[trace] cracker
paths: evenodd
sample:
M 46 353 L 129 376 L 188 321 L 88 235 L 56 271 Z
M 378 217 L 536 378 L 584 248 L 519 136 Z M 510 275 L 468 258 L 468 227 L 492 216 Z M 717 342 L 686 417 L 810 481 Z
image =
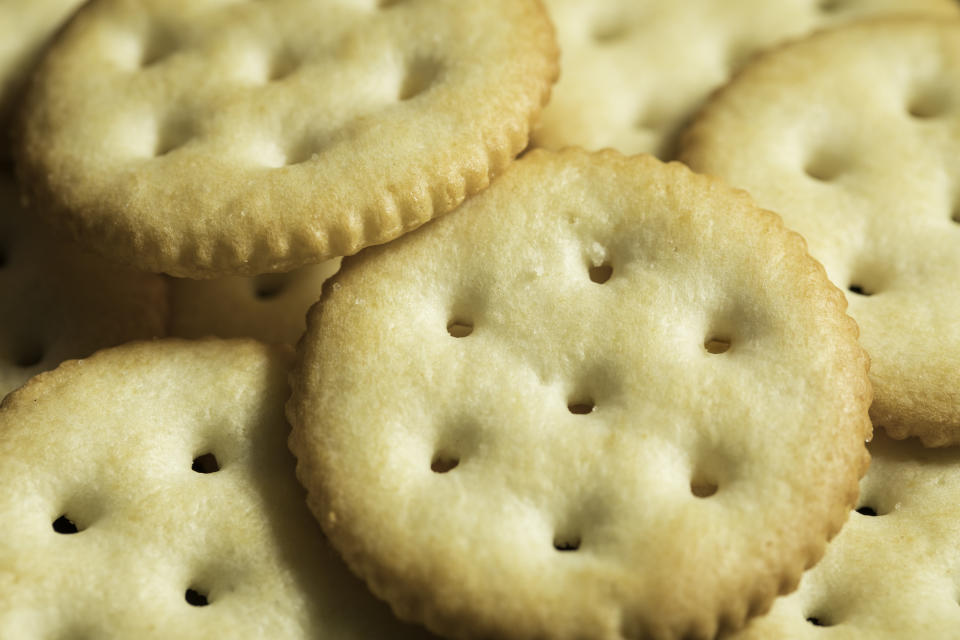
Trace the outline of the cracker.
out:
M 871 373 L 875 394 L 871 417 L 895 439 L 915 435 L 931 446 L 960 443 L 960 223 L 960 187 L 954 167 L 960 139 L 960 22 L 902 19 L 846 27 L 781 49 L 757 60 L 711 102 L 690 129 L 681 157 L 697 170 L 719 175 L 734 185 L 748 189 L 761 205 L 782 214 L 787 225 L 805 235 L 812 255 L 822 262 L 833 282 L 846 291 L 852 315 L 860 325 L 862 343 L 872 358 Z
M 210 280 L 198 280 L 175 278 L 169 279 L 171 312 L 170 335 L 188 338 L 198 338 L 206 336 L 231 337 L 251 337 L 267 343 L 295 344 L 305 330 L 305 316 L 308 309 L 319 298 L 323 282 L 339 269 L 340 259 L 334 259 L 320 264 L 303 267 L 288 273 L 266 274 L 250 278 L 236 276 Z
M 849 522 L 829 547 L 823 560 L 803 578 L 797 592 L 776 601 L 768 615 L 756 619 L 742 632 L 729 640 L 767 640 L 774 638 L 826 637 L 844 640 L 899 640 L 905 638 L 952 638 L 957 635 L 960 552 L 960 508 L 956 499 L 960 491 L 960 451 L 956 447 L 938 450 L 924 449 L 917 440 L 893 441 L 879 434 L 870 445 L 872 464 L 861 484 L 861 499 Z
M 778 217 L 757 209 L 749 197 L 677 164 L 663 165 L 652 158 L 571 150 L 559 155 L 535 150 L 510 167 L 489 189 L 413 235 L 346 260 L 309 316 L 287 412 L 293 425 L 291 443 L 311 509 L 352 568 L 405 619 L 420 620 L 439 634 L 462 638 L 707 638 L 766 609 L 777 593 L 793 590 L 803 569 L 816 561 L 851 509 L 867 459 L 869 387 L 864 356 L 842 298 L 796 235 L 785 231 Z
M 557 72 L 557 52 L 551 24 L 538 0 L 491 0 L 466 5 L 458 0 L 272 0 L 253 2 L 174 0 L 95 0 L 84 7 L 47 52 L 24 103 L 19 167 L 29 188 L 56 211 L 55 219 L 98 250 L 149 270 L 180 276 L 252 275 L 282 271 L 356 252 L 361 247 L 390 240 L 453 208 L 468 195 L 481 190 L 527 143 L 531 121 L 539 112 Z
M 591 149 L 611 147 L 626 153 L 651 152 L 667 160 L 675 157 L 678 132 L 712 91 L 724 84 L 752 55 L 778 43 L 808 34 L 818 29 L 872 16 L 911 12 L 953 17 L 959 14 L 955 0 L 684 0 L 545 0 L 555 22 L 562 51 L 563 74 L 532 140 L 536 146 L 555 149 L 576 144 Z
M 160 276 L 133 271 L 104 261 L 53 235 L 36 217 L 36 212 L 22 208 L 12 176 L 0 170 L 0 280 L 4 293 L 0 316 L 0 397 L 18 387 L 36 373 L 53 368 L 64 360 L 88 355 L 97 349 L 134 339 L 164 335 L 167 318 L 166 286 Z
M 0 129 L 4 129 L 1 139 L 5 142 L 7 123 L 14 104 L 19 97 L 27 77 L 50 38 L 55 32 L 81 4 L 83 0 L 9 0 L 0 4 Z M 6 158 L 9 152 L 4 143 L 0 150 L 0 158 Z
M 0 415 L 0 635 L 5 638 L 301 638 L 319 639 L 428 638 L 427 632 L 400 624 L 350 573 L 330 550 L 305 505 L 285 442 L 289 430 L 283 417 L 289 349 L 267 348 L 252 341 L 168 341 L 132 343 L 71 362 L 38 377 L 6 399 Z

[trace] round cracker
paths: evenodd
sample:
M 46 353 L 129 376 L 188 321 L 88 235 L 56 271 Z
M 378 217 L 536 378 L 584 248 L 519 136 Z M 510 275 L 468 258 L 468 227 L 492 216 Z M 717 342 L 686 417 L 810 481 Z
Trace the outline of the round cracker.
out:
M 868 459 L 863 441 L 869 435 L 867 363 L 841 295 L 777 216 L 757 209 L 749 197 L 677 164 L 663 165 L 652 158 L 571 150 L 561 154 L 532 151 L 456 212 L 396 242 L 346 260 L 309 316 L 287 412 L 294 427 L 290 440 L 311 509 L 349 564 L 403 618 L 419 620 L 440 634 L 461 638 L 709 638 L 766 609 L 775 595 L 792 589 L 848 515 Z
M 760 204 L 781 213 L 787 225 L 805 235 L 812 255 L 822 262 L 833 282 L 846 291 L 852 315 L 860 325 L 862 345 L 872 356 L 871 374 L 876 398 L 870 416 L 893 437 L 919 436 L 929 447 L 960 442 L 960 215 L 957 159 L 960 143 L 960 21 L 906 20 L 873 21 L 828 32 L 760 57 L 714 99 L 693 124 L 683 146 L 682 159 L 698 170 L 721 176 L 734 185 L 748 189 Z
M 219 0 L 94 0 L 78 14 L 45 55 L 24 105 L 19 167 L 29 187 L 57 211 L 56 219 L 96 249 L 143 268 L 179 276 L 251 275 L 282 271 L 352 253 L 369 244 L 385 242 L 449 210 L 486 185 L 527 143 L 530 125 L 546 100 L 558 66 L 553 30 L 539 0 L 495 0 L 465 4 L 457 0 L 346 0 L 230 2 Z
M 561 45 L 563 74 L 532 138 L 535 146 L 553 149 L 574 145 L 592 149 L 611 147 L 626 153 L 649 152 L 663 159 L 675 158 L 678 134 L 711 92 L 721 86 L 757 52 L 826 27 L 874 16 L 909 13 L 954 17 L 960 14 L 955 0 L 661 0 L 546 0 Z
M 289 430 L 283 416 L 290 348 L 268 348 L 252 341 L 168 341 L 129 343 L 41 375 L 7 398 L 0 413 L 0 634 L 5 638 L 280 638 L 367 640 L 371 638 L 429 639 L 427 632 L 400 624 L 349 572 L 330 549 L 305 506 L 285 441 Z
M 838 640 L 900 640 L 904 638 L 948 639 L 956 636 L 960 617 L 957 600 L 960 589 L 960 513 L 957 497 L 960 492 L 960 450 L 955 447 L 937 450 L 925 449 L 916 440 L 892 441 L 879 432 L 869 447 L 872 458 L 870 469 L 861 483 L 861 498 L 849 522 L 829 546 L 823 560 L 803 577 L 797 592 L 776 601 L 767 616 L 754 619 L 742 633 L 732 636 L 729 640 L 768 640 L 772 638 L 827 637 Z
M 154 337 L 165 334 L 167 318 L 167 289 L 161 277 L 117 266 L 89 253 L 54 235 L 37 217 L 37 211 L 22 208 L 13 178 L 0 169 L 0 285 L 5 293 L 0 312 L 0 397 L 18 387 L 40 371 L 52 369 L 66 359 L 86 356 L 98 349 L 135 339 Z
M 170 335 L 188 338 L 198 338 L 208 336 L 229 337 L 251 337 L 270 344 L 295 344 L 305 330 L 305 318 L 307 311 L 319 298 L 323 282 L 339 269 L 340 259 L 335 259 L 316 265 L 310 265 L 287 273 L 265 274 L 250 278 L 235 276 L 209 280 L 169 278 L 171 316 Z

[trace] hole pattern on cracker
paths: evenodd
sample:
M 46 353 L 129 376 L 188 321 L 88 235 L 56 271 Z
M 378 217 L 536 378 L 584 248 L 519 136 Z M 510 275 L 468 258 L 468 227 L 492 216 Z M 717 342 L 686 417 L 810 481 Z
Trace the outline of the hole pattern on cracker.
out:
M 567 552 L 578 551 L 581 546 L 581 537 L 578 535 L 559 535 L 554 538 L 553 545 L 554 549 L 560 552 Z
M 719 337 L 709 337 L 704 343 L 704 349 L 710 354 L 714 354 L 714 355 L 726 353 L 731 347 L 731 341 L 729 338 Z
M 443 453 L 437 453 L 432 459 L 430 467 L 432 472 L 442 474 L 448 472 L 459 466 L 460 461 L 458 457 Z
M 891 504 L 891 496 L 881 493 L 882 494 L 864 495 L 860 495 L 860 500 L 854 510 L 857 514 L 866 517 L 874 517 L 888 515 Z
M 937 44 L 953 40 L 955 34 L 930 22 L 909 36 L 906 24 L 867 30 L 843 44 L 840 36 L 793 47 L 794 57 L 778 54 L 800 64 L 802 55 L 822 62 L 835 56 L 838 73 L 820 73 L 814 65 L 790 67 L 793 81 L 780 83 L 781 94 L 763 93 L 748 77 L 728 94 L 729 100 L 717 100 L 710 115 L 700 121 L 706 144 L 691 139 L 685 158 L 699 171 L 716 174 L 751 192 L 763 204 L 782 215 L 787 225 L 806 237 L 811 254 L 825 265 L 829 276 L 846 293 L 852 315 L 861 326 L 863 344 L 874 360 L 876 409 L 897 436 L 918 435 L 948 444 L 946 434 L 956 422 L 956 393 L 942 383 L 950 376 L 939 364 L 957 360 L 957 332 L 938 328 L 952 326 L 958 269 L 956 237 L 946 227 L 958 228 L 956 175 L 943 162 L 955 154 L 958 110 L 956 47 Z M 806 166 L 819 181 L 808 180 L 799 170 L 811 149 L 835 148 L 833 167 Z M 750 142 L 729 155 L 717 142 L 736 129 Z M 768 143 L 792 128 L 791 149 Z M 775 75 L 776 65 L 768 60 L 755 66 Z M 921 332 L 916 324 L 921 317 L 934 330 Z M 850 13 L 859 12 L 864 3 L 850 2 Z M 761 93 L 771 101 L 769 110 L 761 107 Z M 788 165 L 795 148 L 800 162 Z M 749 94 L 755 102 L 739 101 Z
M 591 32 L 591 36 L 594 41 L 602 45 L 607 45 L 614 44 L 625 39 L 629 35 L 630 31 L 629 25 L 621 21 L 607 20 L 596 23 Z
M 820 616 L 810 616 L 806 618 L 807 622 L 814 626 L 821 627 L 827 627 L 832 626 L 824 617 Z
M 609 496 L 623 484 L 642 485 L 634 473 L 660 476 L 651 493 L 670 493 L 671 504 L 700 517 L 723 512 L 745 492 L 737 468 L 719 478 L 690 476 L 689 451 L 711 453 L 699 426 L 673 428 L 673 416 L 655 405 L 669 403 L 671 390 L 655 379 L 668 367 L 724 373 L 751 359 L 751 348 L 770 327 L 765 317 L 754 319 L 751 293 L 722 286 L 730 280 L 709 271 L 691 273 L 681 267 L 698 254 L 693 248 L 678 249 L 671 238 L 602 227 L 590 218 L 602 218 L 608 203 L 595 204 L 590 212 L 551 200 L 542 206 L 557 213 L 556 223 L 544 214 L 548 249 L 542 252 L 527 251 L 528 237 L 510 245 L 519 259 L 481 273 L 489 288 L 504 287 L 471 309 L 482 309 L 484 347 L 492 352 L 489 358 L 475 361 L 492 366 L 470 368 L 467 387 L 483 389 L 477 405 L 467 398 L 459 377 L 446 384 L 447 361 L 436 364 L 435 340 L 417 336 L 408 355 L 418 361 L 422 352 L 430 376 L 437 377 L 436 395 L 417 402 L 427 409 L 435 404 L 454 411 L 480 410 L 471 429 L 483 432 L 483 454 L 470 457 L 470 469 L 428 486 L 474 490 L 473 483 L 492 485 L 506 496 L 497 503 L 522 504 L 523 518 L 511 523 L 510 536 L 531 528 L 536 546 L 554 562 L 575 564 L 606 560 L 619 551 L 613 531 L 621 517 Z M 441 278 L 459 265 L 466 241 L 459 245 L 440 264 L 421 271 L 441 280 L 432 293 L 437 314 L 454 307 L 466 281 L 473 284 L 473 271 Z M 703 342 L 713 331 L 743 339 L 744 350 L 735 358 L 719 357 L 704 367 Z M 594 261 L 590 247 L 594 242 L 615 258 L 617 281 L 600 290 L 588 275 L 590 264 L 602 264 L 606 254 Z M 647 350 L 633 348 L 618 332 L 621 325 L 635 322 L 658 337 Z M 646 309 L 658 306 L 656 294 L 685 296 L 678 312 L 666 316 Z M 542 327 L 536 322 L 546 310 L 569 305 L 569 318 Z M 717 279 L 719 291 L 704 305 L 699 283 L 702 277 Z M 375 328 L 398 319 L 396 306 L 370 323 Z M 508 458 L 511 467 L 490 465 L 486 481 L 476 471 L 496 459 Z M 516 462 L 534 469 L 515 481 L 513 469 Z M 624 369 L 643 370 L 626 387 Z M 610 471 L 622 452 L 623 472 L 614 476 Z M 645 483 L 628 496 L 644 501 Z M 662 337 L 684 347 L 660 349 Z M 643 513 L 637 520 L 658 520 L 652 509 Z M 494 242 L 492 251 L 482 253 L 487 264 L 500 247 Z M 365 294 L 383 296 L 387 289 L 375 286 Z M 632 204 L 630 215 L 642 216 L 643 205 Z M 406 469 L 406 456 L 396 455 L 396 467 Z M 445 410 L 439 429 L 448 429 L 450 416 Z M 621 363 L 612 352 L 630 349 Z M 441 342 L 436 349 L 462 357 Z M 428 453 L 415 466 L 423 475 Z M 720 386 L 715 398 L 724 398 L 729 387 Z M 542 213 L 530 206 L 529 217 L 537 220 Z M 422 435 L 430 447 L 436 436 L 429 432 Z M 678 272 L 676 281 L 663 276 L 674 268 Z M 723 480 L 724 494 L 710 500 Z M 508 386 L 495 402 L 486 399 Z M 644 400 L 631 404 L 632 391 Z M 542 278 L 544 291 L 533 288 Z M 575 481 L 590 482 L 588 490 Z M 617 313 L 625 305 L 632 313 Z M 518 334 L 510 343 L 506 334 Z M 505 482 L 492 476 L 510 476 Z M 426 495 L 424 505 L 436 498 Z
M 447 329 L 449 335 L 455 338 L 463 338 L 469 336 L 473 333 L 474 327 L 472 323 L 466 320 L 459 319 L 455 319 L 448 322 Z
M 51 524 L 54 531 L 60 534 L 73 534 L 77 533 L 81 530 L 74 521 L 69 518 L 66 514 L 62 514 Z
M 221 469 L 219 462 L 213 453 L 206 453 L 196 457 L 192 463 L 191 469 L 197 473 L 206 474 L 217 472 Z
M 177 43 L 171 33 L 164 29 L 158 27 L 151 30 L 147 37 L 143 40 L 138 63 L 140 67 L 145 68 L 156 66 L 161 63 L 171 55 L 177 49 Z
M 92 99 L 79 98 L 80 112 L 67 120 L 83 123 L 81 136 L 97 140 L 97 152 L 77 161 L 83 171 L 99 163 L 121 169 L 124 177 L 108 180 L 108 198 L 94 197 L 98 214 L 136 220 L 136 224 L 117 226 L 138 236 L 137 249 L 123 249 L 158 271 L 196 277 L 236 271 L 255 273 L 354 252 L 363 244 L 381 243 L 453 207 L 468 194 L 475 193 L 518 152 L 556 74 L 555 42 L 544 11 L 499 0 L 505 10 L 466 11 L 443 3 L 432 12 L 399 0 L 236 2 L 232 0 L 175 5 L 153 0 L 141 5 L 121 4 L 89 15 L 90 29 L 73 26 L 76 36 L 58 41 L 60 60 L 71 60 L 80 49 L 98 76 L 63 71 L 68 77 L 85 78 L 63 92 L 72 97 L 89 90 Z M 157 135 L 143 132 L 141 144 L 131 143 L 131 130 L 139 131 L 152 110 L 170 105 L 190 114 L 200 137 Z M 351 162 L 350 175 L 370 174 L 371 180 L 349 181 L 324 170 L 319 182 L 298 180 L 305 171 L 263 172 L 262 168 L 301 164 L 321 154 L 336 166 Z M 227 234 L 220 225 L 191 224 L 229 211 L 244 218 Z M 188 145 L 173 161 L 150 166 L 136 164 L 142 156 L 167 154 Z M 110 109 L 91 107 L 106 87 L 111 90 Z M 86 194 L 101 190 L 90 181 L 76 180 Z M 284 152 L 262 153 L 271 144 Z M 141 221 L 154 226 L 141 235 Z M 183 227 L 203 230 L 193 237 Z M 50 77 L 61 69 L 51 63 Z
M 593 400 L 589 398 L 584 398 L 580 399 L 574 399 L 568 402 L 567 408 L 570 413 L 576 415 L 588 415 L 592 413 L 596 410 L 596 406 Z
M 606 283 L 612 275 L 613 271 L 612 267 L 608 262 L 603 264 L 589 267 L 588 272 L 590 280 L 595 283 L 600 284 Z
M 418 59 L 408 66 L 405 71 L 405 75 L 398 94 L 398 99 L 402 101 L 410 100 L 427 91 L 436 80 L 441 71 L 441 66 L 437 61 L 429 59 Z
M 277 53 L 270 58 L 267 65 L 267 70 L 265 80 L 268 82 L 279 82 L 289 77 L 295 73 L 300 66 L 300 62 L 292 52 L 284 50 Z
M 849 0 L 818 0 L 817 5 L 817 9 L 825 13 L 836 13 L 846 8 Z
M 159 157 L 165 156 L 184 146 L 197 135 L 193 123 L 186 118 L 179 114 L 175 114 L 162 121 L 158 127 L 153 155 Z
M 812 179 L 819 182 L 828 183 L 834 181 L 839 177 L 847 170 L 849 163 L 848 158 L 843 154 L 836 151 L 826 150 L 822 150 L 812 155 L 804 167 L 804 172 Z
M 929 86 L 916 92 L 909 101 L 907 105 L 907 113 L 912 117 L 919 120 L 925 120 L 934 119 L 943 116 L 948 112 L 950 105 L 950 98 L 946 91 L 933 85 Z
M 186 589 L 185 596 L 185 601 L 192 606 L 197 607 L 201 607 L 209 605 L 208 595 L 202 591 L 194 587 Z
M 891 282 L 895 283 L 900 276 L 899 269 L 896 265 L 884 259 L 886 252 L 867 251 L 863 253 L 852 261 L 847 276 L 847 290 L 853 297 L 864 298 L 876 295 L 891 287 Z
M 690 488 L 692 495 L 698 498 L 705 498 L 710 497 L 716 494 L 719 487 L 717 483 L 711 480 L 703 478 L 695 478 L 691 483 Z
M 665 134 L 674 124 L 674 115 L 669 108 L 652 104 L 646 104 L 639 112 L 633 123 L 635 129 L 646 132 L 650 135 L 657 137 Z
M 326 144 L 323 140 L 311 136 L 307 136 L 299 140 L 288 148 L 284 154 L 283 159 L 277 166 L 292 165 L 297 165 L 305 163 L 318 158 L 323 152 Z

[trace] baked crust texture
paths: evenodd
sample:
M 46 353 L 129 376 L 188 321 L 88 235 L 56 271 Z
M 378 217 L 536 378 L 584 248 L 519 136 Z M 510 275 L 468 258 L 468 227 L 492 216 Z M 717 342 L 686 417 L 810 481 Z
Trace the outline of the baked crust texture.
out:
M 432 640 L 425 630 L 398 622 L 359 582 L 330 548 L 305 505 L 286 441 L 289 429 L 283 415 L 292 350 L 288 347 L 267 347 L 252 340 L 163 340 L 130 343 L 69 362 L 38 376 L 3 401 L 0 416 L 0 637 L 12 639 L 70 637 L 168 639 L 235 638 L 239 639 L 366 640 L 373 638 Z
M 752 620 L 742 633 L 731 636 L 728 640 L 768 640 L 772 638 L 807 638 L 819 633 L 841 640 L 899 640 L 903 638 L 947 639 L 956 635 L 957 623 L 956 597 L 958 578 L 956 568 L 960 563 L 960 529 L 956 526 L 960 513 L 956 497 L 960 491 L 960 447 L 928 449 L 915 439 L 894 442 L 879 431 L 869 446 L 872 458 L 870 469 L 861 483 L 861 497 L 849 522 L 829 546 L 823 560 L 804 576 L 797 591 L 776 601 L 768 615 Z
M 760 205 L 781 213 L 787 226 L 803 234 L 814 257 L 823 263 L 831 280 L 846 292 L 851 314 L 860 326 L 862 344 L 872 358 L 871 374 L 875 397 L 871 412 L 874 423 L 894 438 L 919 437 L 928 447 L 960 444 L 960 257 L 960 213 L 957 184 L 960 131 L 960 20 L 889 19 L 872 21 L 819 34 L 759 57 L 710 101 L 685 134 L 680 158 L 696 170 L 719 176 L 751 193 Z
M 679 134 L 708 97 L 759 52 L 819 30 L 874 17 L 905 14 L 934 16 L 946 20 L 960 16 L 960 8 L 954 0 L 859 0 L 855 1 L 761 0 L 546 0 L 545 4 L 557 27 L 563 73 L 533 135 L 533 146 L 554 150 L 573 145 L 589 149 L 614 148 L 626 154 L 649 152 L 664 160 L 675 160 Z
M 309 315 L 287 409 L 293 428 L 290 442 L 312 511 L 351 567 L 402 616 L 454 638 L 711 638 L 766 610 L 776 595 L 791 591 L 847 518 L 869 459 L 863 441 L 870 436 L 868 364 L 843 297 L 778 216 L 759 209 L 747 195 L 675 163 L 665 165 L 650 157 L 570 150 L 557 154 L 536 150 L 514 164 L 488 189 L 451 214 L 398 241 L 348 258 Z
M 456 0 L 349 0 L 233 2 L 214 0 L 96 0 L 85 6 L 51 48 L 38 69 L 21 112 L 23 133 L 18 144 L 19 169 L 32 194 L 49 205 L 57 220 L 97 250 L 143 268 L 179 276 L 251 275 L 282 271 L 344 255 L 392 239 L 455 207 L 467 196 L 480 190 L 526 146 L 531 126 L 546 101 L 558 71 L 554 31 L 539 0 L 496 0 L 465 4 Z

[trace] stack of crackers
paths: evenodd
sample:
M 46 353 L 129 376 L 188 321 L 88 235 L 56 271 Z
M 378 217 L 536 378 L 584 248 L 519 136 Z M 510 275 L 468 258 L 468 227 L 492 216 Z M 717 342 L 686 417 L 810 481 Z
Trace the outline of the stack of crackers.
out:
M 616 639 L 960 638 L 960 60 L 960 5 L 951 0 L 338 0 L 6 0 L 0 10 L 0 270 L 9 293 L 0 342 L 0 638 Z

